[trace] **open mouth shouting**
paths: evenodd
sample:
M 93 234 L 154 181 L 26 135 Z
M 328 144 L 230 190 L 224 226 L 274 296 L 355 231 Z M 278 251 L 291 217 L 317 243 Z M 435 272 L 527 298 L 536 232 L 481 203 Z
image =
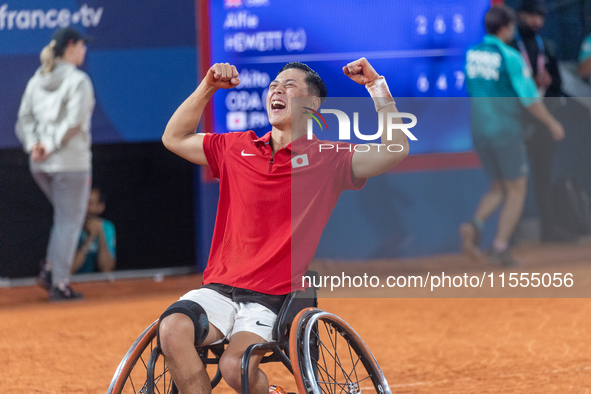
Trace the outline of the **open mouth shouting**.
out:
M 272 113 L 278 113 L 285 109 L 287 105 L 286 104 L 284 101 L 276 99 L 275 99 L 271 101 L 271 109 Z

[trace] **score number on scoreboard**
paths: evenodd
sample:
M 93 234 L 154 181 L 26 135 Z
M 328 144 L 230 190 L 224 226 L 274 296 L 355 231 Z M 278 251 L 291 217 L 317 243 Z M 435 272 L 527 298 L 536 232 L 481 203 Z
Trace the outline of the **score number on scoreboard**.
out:
M 463 61 L 463 52 L 458 51 L 455 44 L 456 48 L 440 49 L 438 55 L 447 58 L 445 62 L 441 59 L 418 65 L 415 74 L 416 83 L 414 93 L 418 96 L 463 96 L 465 75 Z M 435 46 L 456 43 L 465 41 L 465 35 L 466 27 L 464 15 L 459 13 L 455 13 L 449 16 L 439 14 L 432 17 L 422 14 L 417 15 L 414 20 L 415 41 L 420 43 L 428 41 Z

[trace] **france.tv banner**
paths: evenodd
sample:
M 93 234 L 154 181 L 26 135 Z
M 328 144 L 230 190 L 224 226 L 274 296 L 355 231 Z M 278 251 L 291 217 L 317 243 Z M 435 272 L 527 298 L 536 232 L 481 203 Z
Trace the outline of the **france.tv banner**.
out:
M 0 0 L 0 149 L 21 147 L 13 132 L 21 99 L 27 83 L 40 65 L 39 53 L 49 43 L 54 30 L 64 27 L 73 27 L 90 38 L 85 62 L 81 68 L 88 73 L 94 86 L 97 103 L 92 122 L 93 143 L 156 141 L 160 139 L 167 121 L 176 108 L 195 88 L 197 81 L 196 59 L 195 0 L 155 0 L 148 3 L 110 0 L 17 0 Z

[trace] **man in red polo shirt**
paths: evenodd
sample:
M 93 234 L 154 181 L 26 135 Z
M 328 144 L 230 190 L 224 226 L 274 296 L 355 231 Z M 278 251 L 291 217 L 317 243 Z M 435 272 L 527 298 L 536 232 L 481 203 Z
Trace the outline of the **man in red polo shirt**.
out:
M 230 341 L 219 363 L 224 380 L 237 392 L 241 392 L 240 368 L 242 355 L 250 344 L 269 341 L 278 310 L 287 294 L 298 288 L 317 247 L 322 231 L 342 191 L 362 188 L 368 178 L 382 173 L 399 163 L 408 153 L 408 143 L 405 134 L 394 132 L 390 141 L 383 132 L 381 144 L 401 146 L 400 152 L 394 153 L 377 145 L 369 146 L 369 151 L 357 152 L 346 142 L 332 143 L 333 149 L 319 149 L 322 142 L 315 138 L 307 139 L 304 116 L 296 117 L 303 111 L 292 107 L 296 97 L 299 104 L 304 100 L 307 108 L 316 111 L 326 96 L 326 87 L 319 75 L 303 63 L 293 62 L 285 65 L 270 84 L 266 102 L 271 131 L 259 139 L 253 131 L 220 134 L 195 132 L 206 105 L 216 90 L 236 87 L 240 82 L 236 67 L 229 64 L 214 64 L 193 94 L 179 107 L 169 121 L 162 139 L 165 146 L 174 153 L 196 164 L 208 166 L 220 181 L 220 196 L 209 261 L 204 273 L 203 286 L 186 294 L 164 312 L 160 319 L 159 340 L 173 379 L 183 394 L 211 393 L 210 380 L 193 346 L 214 344 L 226 338 Z M 365 86 L 373 98 L 378 112 L 398 112 L 383 76 L 379 76 L 366 59 L 362 58 L 343 67 L 343 72 L 354 81 Z M 249 381 L 251 393 L 267 394 L 269 385 L 266 376 L 258 367 L 262 356 L 254 355 L 251 360 Z

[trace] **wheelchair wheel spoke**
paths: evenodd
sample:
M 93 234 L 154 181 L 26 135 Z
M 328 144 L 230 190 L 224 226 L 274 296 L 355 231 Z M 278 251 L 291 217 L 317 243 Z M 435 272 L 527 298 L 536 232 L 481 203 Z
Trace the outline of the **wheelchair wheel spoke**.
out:
M 347 373 L 340 359 L 338 352 L 338 331 L 326 322 L 322 322 L 324 323 L 326 332 L 332 346 L 332 349 L 329 349 L 319 337 L 319 341 L 322 345 L 327 351 L 334 362 L 334 369 L 333 376 L 336 380 L 337 372 L 343 373 L 342 374 L 348 384 L 351 381 L 349 372 Z
M 159 390 L 158 385 L 163 375 L 163 374 L 154 379 L 154 386 L 155 392 L 158 392 L 160 394 L 160 388 Z M 165 388 L 165 392 L 166 394 L 166 390 Z
M 142 363 L 143 364 L 145 369 L 147 370 L 147 365 L 145 361 L 144 360 L 143 356 L 141 356 L 140 359 Z
M 330 382 L 334 382 L 336 379 L 336 375 L 332 376 L 330 374 L 326 368 L 322 368 L 322 366 L 318 366 L 318 371 L 319 375 L 318 378 L 318 382 L 325 381 Z M 322 376 L 321 372 L 325 372 L 323 373 L 327 376 Z
M 163 373 L 164 377 L 164 387 L 165 393 L 169 392 L 167 391 L 166 380 L 166 374 L 167 370 L 166 366 L 166 362 L 165 360 L 163 361 L 164 369 Z
M 158 375 L 154 377 L 154 383 L 153 381 L 154 388 L 154 392 L 160 394 L 169 394 L 172 389 L 172 380 L 169 376 L 167 381 L 167 375 L 169 374 L 169 370 L 164 360 L 162 363 L 162 372 Z
M 168 366 L 163 357 L 159 357 L 154 361 L 150 360 L 151 355 L 156 346 L 156 329 L 149 332 L 145 331 L 142 335 L 147 335 L 141 342 L 134 344 L 132 355 L 129 359 L 121 377 L 121 383 L 116 387 L 115 391 L 109 391 L 108 394 L 146 394 L 149 392 L 156 394 L 166 394 L 177 393 L 176 389 L 170 376 L 170 372 Z M 154 362 L 153 380 L 149 382 L 146 379 L 150 362 Z
M 353 359 L 353 355 L 351 347 L 349 343 L 348 344 L 348 348 L 351 361 L 353 367 L 352 369 L 355 374 L 355 381 L 359 383 L 359 379 L 357 375 L 357 371 L 356 367 L 361 358 L 357 357 L 357 360 L 354 361 Z
M 295 332 L 305 334 L 302 342 L 296 342 L 305 346 L 305 351 L 299 351 L 295 353 L 307 359 L 299 361 L 302 368 L 300 381 L 304 379 L 311 382 L 304 387 L 310 387 L 310 392 L 317 394 L 360 394 L 375 393 L 379 394 L 390 393 L 387 382 L 377 364 L 365 344 L 354 330 L 339 317 L 323 311 L 319 311 L 301 318 L 298 324 L 303 328 Z
M 337 343 L 336 330 L 333 330 L 331 326 L 329 331 L 326 322 L 323 322 L 326 330 L 333 346 L 335 358 L 334 372 L 334 376 L 336 377 L 337 371 L 338 358 L 338 354 L 336 344 Z M 333 341 L 332 335 L 334 331 L 335 336 Z M 334 386 L 334 387 L 336 391 L 336 386 Z
M 352 373 L 348 373 L 340 359 L 338 352 L 338 338 L 339 334 L 337 330 L 325 322 L 324 323 L 326 333 L 332 347 L 331 350 L 317 335 L 317 341 L 321 344 L 320 349 L 322 356 L 324 368 L 319 365 L 316 366 L 327 375 L 325 379 L 321 376 L 319 376 L 319 383 L 323 382 L 323 384 L 327 385 L 331 393 L 336 393 L 337 388 L 344 390 L 352 381 L 351 376 L 355 368 L 356 364 L 352 361 L 353 369 Z M 329 355 L 333 362 L 334 369 L 332 375 L 328 371 L 326 352 Z M 342 376 L 343 382 L 337 382 L 337 376 Z M 350 346 L 348 346 L 350 356 Z
M 137 393 L 137 390 L 136 392 L 135 387 L 133 383 L 133 378 L 132 380 L 131 375 L 129 379 L 132 386 L 132 389 L 134 393 Z
M 328 377 L 330 377 L 329 373 L 328 372 L 328 367 L 326 358 L 324 354 L 325 352 L 325 346 L 320 346 L 319 349 L 322 355 L 322 359 L 324 366 L 324 370 Z M 323 345 L 322 342 L 317 334 L 314 331 L 314 335 L 316 336 L 315 342 L 320 344 Z M 334 376 L 332 379 L 334 380 Z M 317 367 L 321 368 L 320 366 Z M 326 380 L 328 379 L 323 379 Z
M 333 345 L 334 353 L 333 359 L 335 360 L 334 371 L 334 375 L 336 380 L 337 373 L 341 373 L 345 379 L 345 382 L 337 383 L 338 387 L 340 388 L 342 392 L 348 379 L 348 376 L 341 363 L 338 351 L 338 334 L 337 330 L 333 330 L 331 325 L 330 335 L 331 334 L 330 338 Z M 337 386 L 333 386 L 336 394 Z M 325 326 L 328 325 L 324 321 Z M 338 366 L 338 369 L 341 371 L 336 371 Z
M 328 357 L 327 357 L 325 353 L 328 353 L 328 356 L 334 360 L 332 361 L 336 361 L 333 356 L 330 351 L 324 343 L 316 332 L 312 332 L 316 337 L 315 341 L 319 346 L 319 358 L 321 358 L 325 368 L 318 364 L 318 360 L 313 359 L 319 371 L 322 370 L 327 375 L 325 378 L 320 380 L 328 380 L 330 379 L 334 381 L 336 376 L 336 372 L 332 377 L 328 371 L 329 367 L 326 361 L 330 361 Z M 319 378 L 323 378 L 320 375 Z M 329 389 L 333 389 L 330 386 Z M 331 390 L 330 393 L 334 393 Z
M 331 351 L 324 343 L 320 338 L 321 337 L 317 336 L 318 343 L 321 345 L 320 348 L 321 350 L 326 349 L 326 351 L 330 357 L 336 363 L 337 361 L 335 357 L 331 352 Z M 328 359 L 324 357 L 323 359 L 325 360 Z M 316 333 L 315 335 L 317 335 Z

